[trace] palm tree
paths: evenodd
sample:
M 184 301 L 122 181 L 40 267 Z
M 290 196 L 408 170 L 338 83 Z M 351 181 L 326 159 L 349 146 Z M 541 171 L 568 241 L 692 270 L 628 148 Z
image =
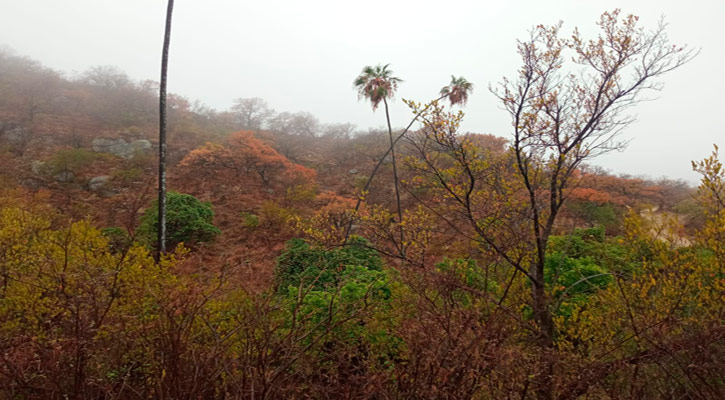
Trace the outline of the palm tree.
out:
M 441 97 L 448 97 L 451 105 L 461 104 L 464 105 L 467 103 L 469 95 L 473 89 L 473 84 L 468 81 L 463 77 L 456 77 L 452 75 L 450 84 L 442 88 L 440 91 Z
M 370 100 L 374 111 L 377 108 L 380 102 L 393 97 L 398 85 L 403 81 L 399 78 L 392 76 L 393 71 L 388 69 L 390 64 L 383 65 L 378 65 L 374 67 L 370 66 L 366 66 L 355 80 L 354 85 L 358 91 L 359 98 L 366 98 Z
M 392 128 L 389 115 L 389 109 L 387 99 L 393 97 L 399 85 L 402 81 L 401 79 L 393 76 L 392 70 L 388 69 L 390 64 L 383 65 L 369 66 L 364 67 L 361 73 L 354 81 L 354 86 L 358 92 L 359 98 L 366 98 L 371 102 L 373 110 L 377 109 L 378 105 L 382 101 L 385 107 L 385 112 L 389 136 L 394 179 L 394 184 L 397 207 L 398 221 L 400 224 L 400 252 L 404 257 L 404 236 L 402 224 L 402 213 L 398 181 L 396 157 Z
M 387 69 L 388 65 L 374 67 L 366 66 L 360 75 L 354 80 L 354 85 L 357 89 L 360 98 L 370 98 L 374 111 L 382 100 L 386 107 L 386 115 L 388 122 L 389 133 L 392 139 L 392 132 L 388 115 L 386 98 L 392 96 L 402 80 L 391 76 L 392 71 Z M 451 83 L 441 89 L 439 97 L 431 102 L 421 110 L 417 112 L 404 130 L 394 139 L 386 152 L 376 165 L 369 176 L 364 187 L 363 192 L 367 191 L 374 177 L 388 154 L 393 153 L 393 162 L 395 159 L 394 146 L 410 129 L 420 116 L 424 112 L 433 104 L 447 97 L 452 105 L 461 104 L 465 105 L 474 85 L 462 77 L 451 76 Z M 346 243 L 352 228 L 353 220 L 350 220 L 346 229 L 345 238 Z M 358 198 L 354 210 L 358 211 L 363 198 Z M 391 83 L 386 83 L 386 77 Z M 396 180 L 396 195 L 397 193 L 397 178 Z M 394 163 L 394 173 L 396 172 Z
M 167 81 L 168 54 L 169 50 L 172 18 L 174 0 L 168 0 L 165 27 L 165 32 L 162 53 L 162 59 L 160 83 L 159 106 L 160 115 L 159 132 L 159 169 L 158 198 L 157 253 L 157 261 L 166 250 L 166 173 L 165 169 L 166 159 L 166 103 Z

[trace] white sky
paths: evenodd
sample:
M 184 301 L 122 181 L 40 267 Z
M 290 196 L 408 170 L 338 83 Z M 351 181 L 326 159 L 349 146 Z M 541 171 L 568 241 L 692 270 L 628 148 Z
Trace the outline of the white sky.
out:
M 672 42 L 702 49 L 701 54 L 691 63 L 665 77 L 665 88 L 655 101 L 641 104 L 633 111 L 639 119 L 624 132 L 623 139 L 632 140 L 626 151 L 604 156 L 594 162 L 616 172 L 698 180 L 689 163 L 710 153 L 713 142 L 725 146 L 725 129 L 719 117 L 723 107 L 725 52 L 725 0 L 511 0 L 485 1 L 369 0 L 365 1 L 277 0 L 177 0 L 174 16 L 169 73 L 169 90 L 219 109 L 227 109 L 235 97 L 262 97 L 277 111 L 309 111 L 323 122 L 351 122 L 362 128 L 383 126 L 383 113 L 373 113 L 368 104 L 358 101 L 351 83 L 363 66 L 389 62 L 396 75 L 404 79 L 392 111 L 393 125 L 406 125 L 409 114 L 400 97 L 422 101 L 432 98 L 449 80 L 451 74 L 464 76 L 477 86 L 466 108 L 465 130 L 506 136 L 510 133 L 508 117 L 486 87 L 499 81 L 502 76 L 513 76 L 519 65 L 515 47 L 515 38 L 523 38 L 531 25 L 563 22 L 566 33 L 578 25 L 585 32 L 596 32 L 594 23 L 601 12 L 619 7 L 625 12 L 639 15 L 642 26 L 653 28 L 662 14 L 669 24 L 668 32 Z M 166 0 L 0 0 L 0 43 L 58 70 L 72 74 L 96 65 L 115 65 L 136 79 L 158 79 Z

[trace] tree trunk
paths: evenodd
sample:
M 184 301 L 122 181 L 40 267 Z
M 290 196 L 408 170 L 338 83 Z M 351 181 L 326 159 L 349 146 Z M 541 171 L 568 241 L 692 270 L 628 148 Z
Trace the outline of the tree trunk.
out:
M 387 101 L 384 97 L 383 100 L 385 108 L 386 118 L 389 136 L 394 178 L 394 185 L 396 198 L 398 219 L 400 231 L 400 253 L 402 257 L 405 257 L 404 232 L 402 222 L 402 210 L 399 190 L 397 169 L 396 154 L 394 147 L 394 142 L 391 124 L 389 114 L 389 109 Z
M 367 192 L 378 170 L 389 153 L 393 150 L 393 146 L 407 133 L 423 112 L 427 110 L 433 102 L 431 102 L 422 110 L 418 111 L 405 129 L 393 140 L 392 144 L 375 166 L 370 174 L 362 191 Z M 346 244 L 349 237 L 354 220 L 351 218 L 346 228 L 344 242 Z M 362 197 L 358 197 L 354 210 L 358 211 L 362 202 Z M 436 102 L 446 97 L 448 95 L 443 95 L 433 101 Z M 389 129 L 389 135 L 393 130 Z
M 166 172 L 165 168 L 166 158 L 166 131 L 167 127 L 166 120 L 167 119 L 166 110 L 167 76 L 168 56 L 170 41 L 172 16 L 173 10 L 174 0 L 168 0 L 162 56 L 159 102 L 159 113 L 160 117 L 159 128 L 159 170 L 158 193 L 157 257 L 157 261 L 166 250 Z
M 548 400 L 553 399 L 554 393 L 554 365 L 555 361 L 554 357 L 554 324 L 552 315 L 549 307 L 550 303 L 546 291 L 544 275 L 545 255 L 545 250 L 539 246 L 546 246 L 547 240 L 543 240 L 544 244 L 539 243 L 538 256 L 534 268 L 531 272 L 534 278 L 532 282 L 532 299 L 534 318 L 539 329 L 539 337 L 537 340 L 540 350 L 538 372 L 534 378 L 536 398 L 542 400 Z

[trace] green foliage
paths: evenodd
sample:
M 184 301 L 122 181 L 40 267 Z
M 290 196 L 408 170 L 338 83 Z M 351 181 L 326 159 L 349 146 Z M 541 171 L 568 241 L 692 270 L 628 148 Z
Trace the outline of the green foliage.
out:
M 286 293 L 290 290 L 296 290 L 301 286 L 311 286 L 316 290 L 323 290 L 336 287 L 346 277 L 350 276 L 350 272 L 345 272 L 349 267 L 357 266 L 369 271 L 382 271 L 382 260 L 376 251 L 367 247 L 367 240 L 357 237 L 352 237 L 347 246 L 335 249 L 327 250 L 311 246 L 302 239 L 293 239 L 287 242 L 285 250 L 278 259 L 275 273 L 278 292 Z
M 604 204 L 600 204 L 590 201 L 573 201 L 567 205 L 570 212 L 588 224 L 593 225 L 600 225 L 612 230 L 617 227 L 621 221 L 622 215 L 622 211 L 614 205 L 609 203 Z
M 299 184 L 287 188 L 285 194 L 285 199 L 290 202 L 301 202 L 312 201 L 316 196 L 318 191 L 316 185 L 306 184 Z
M 601 226 L 591 228 L 575 229 L 571 234 L 564 236 L 554 236 L 550 237 L 548 252 L 553 253 L 558 252 L 568 257 L 575 258 L 581 258 L 590 257 L 596 265 L 600 265 L 610 270 L 628 274 L 636 267 L 628 260 L 628 253 L 631 246 L 627 246 L 623 237 L 619 236 L 609 237 L 605 236 L 605 228 Z
M 242 225 L 246 228 L 248 228 L 253 229 L 258 227 L 260 222 L 259 217 L 256 215 L 251 213 L 243 212 L 242 214 L 241 212 L 242 221 Z
M 212 241 L 221 231 L 212 224 L 214 214 L 210 203 L 201 201 L 190 195 L 169 191 L 167 195 L 167 214 L 166 218 L 167 228 L 167 248 L 173 248 L 180 243 L 188 245 Z M 158 202 L 154 201 L 141 217 L 140 224 L 136 232 L 139 241 L 150 246 L 155 246 L 157 237 L 158 209 Z
M 605 231 L 604 227 L 598 226 L 597 227 L 581 229 L 577 227 L 570 235 L 562 236 L 551 236 L 549 244 L 549 250 L 553 252 L 561 252 L 571 257 L 577 258 L 587 256 L 592 256 L 605 241 Z
M 556 301 L 558 314 L 568 316 L 574 304 L 586 303 L 587 297 L 598 290 L 606 288 L 614 279 L 605 265 L 621 264 L 625 256 L 625 248 L 616 241 L 606 239 L 604 226 L 584 229 L 575 229 L 570 235 L 551 237 L 545 267 L 545 282 Z
M 300 239 L 293 239 L 287 242 L 287 247 L 278 260 L 276 269 L 278 293 L 289 302 L 286 324 L 291 328 L 296 325 L 311 333 L 302 339 L 302 344 L 310 347 L 308 354 L 316 360 L 317 368 L 322 367 L 333 373 L 347 368 L 345 360 L 341 363 L 334 354 L 349 354 L 357 359 L 356 363 L 364 363 L 379 369 L 400 344 L 399 338 L 390 332 L 390 303 L 389 272 L 382 269 L 382 261 L 376 251 L 367 247 L 367 240 L 353 236 L 347 246 L 330 250 L 314 247 Z M 327 339 L 316 344 L 313 339 L 324 335 Z
M 132 166 L 130 167 L 124 168 L 112 171 L 112 177 L 114 181 L 118 181 L 124 183 L 130 183 L 139 181 L 143 175 L 144 171 L 141 167 Z
M 359 302 L 368 297 L 372 300 L 388 299 L 391 293 L 385 288 L 387 279 L 385 272 L 378 270 L 371 270 L 364 266 L 355 264 L 346 266 L 334 274 L 334 278 L 329 280 L 323 285 L 314 285 L 314 289 L 308 292 L 304 297 L 299 311 L 301 315 L 306 315 L 312 324 L 318 324 L 323 318 L 328 318 L 331 311 L 339 313 L 343 316 L 348 315 L 360 306 Z M 288 285 L 286 295 L 291 299 L 297 298 L 299 293 L 299 287 Z M 357 336 L 355 332 L 346 332 L 352 338 Z M 330 309 L 332 303 L 334 310 Z
M 56 152 L 49 161 L 50 166 L 53 174 L 65 172 L 75 172 L 90 165 L 98 158 L 98 154 L 86 149 L 78 148 L 72 149 L 63 149 Z
M 260 209 L 260 215 L 267 226 L 283 226 L 295 216 L 296 212 L 294 209 L 282 206 L 276 202 L 271 200 L 264 201 Z
M 596 264 L 591 257 L 575 258 L 569 257 L 558 252 L 549 255 L 547 258 L 546 269 L 546 284 L 554 286 L 554 292 L 558 294 L 565 292 L 572 297 L 581 294 L 588 294 L 605 287 L 612 281 L 612 278 L 606 269 Z
M 500 284 L 487 275 L 485 269 L 479 267 L 475 259 L 446 259 L 436 265 L 437 272 L 445 274 L 449 274 L 455 276 L 460 282 L 473 289 L 480 292 L 497 293 L 500 291 Z
M 362 191 L 364 189 L 368 179 L 368 176 L 358 175 L 356 176 L 355 176 L 353 185 L 358 191 Z

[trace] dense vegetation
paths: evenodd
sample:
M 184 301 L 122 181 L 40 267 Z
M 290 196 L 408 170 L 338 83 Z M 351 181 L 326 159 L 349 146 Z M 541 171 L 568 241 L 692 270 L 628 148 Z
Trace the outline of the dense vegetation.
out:
M 154 261 L 157 213 L 154 200 L 157 87 L 153 82 L 134 82 L 117 69 L 99 66 L 71 79 L 20 56 L 0 52 L 0 397 L 14 399 L 234 399 L 335 398 L 358 399 L 623 399 L 718 399 L 725 396 L 725 173 L 717 151 L 692 166 L 703 178 L 697 190 L 679 181 L 614 176 L 585 164 L 594 155 L 618 147 L 611 141 L 628 119 L 621 113 L 646 86 L 626 81 L 633 71 L 644 83 L 687 62 L 692 54 L 636 27 L 636 19 L 613 12 L 602 16 L 603 40 L 559 39 L 560 26 L 534 28 L 530 41 L 520 42 L 523 69 L 495 92 L 513 117 L 511 138 L 457 131 L 464 114 L 453 109 L 466 101 L 473 85 L 457 76 L 429 103 L 410 102 L 412 123 L 399 130 L 388 120 L 386 132 L 359 132 L 350 124 L 325 125 L 307 113 L 274 112 L 260 99 L 238 99 L 229 111 L 218 112 L 174 94 L 169 96 L 168 254 Z M 401 82 L 388 65 L 364 68 L 354 83 L 361 97 L 384 109 Z M 594 72 L 583 80 L 559 76 L 568 52 Z

